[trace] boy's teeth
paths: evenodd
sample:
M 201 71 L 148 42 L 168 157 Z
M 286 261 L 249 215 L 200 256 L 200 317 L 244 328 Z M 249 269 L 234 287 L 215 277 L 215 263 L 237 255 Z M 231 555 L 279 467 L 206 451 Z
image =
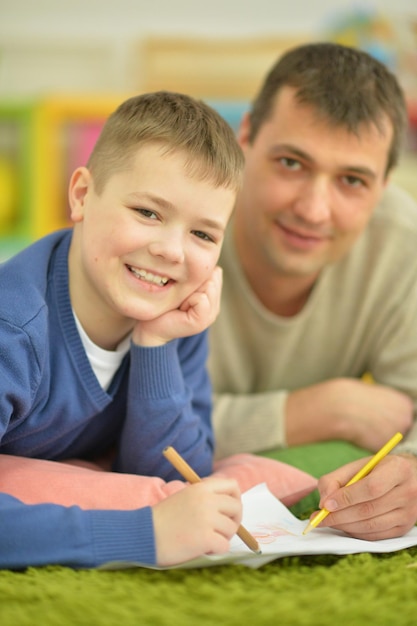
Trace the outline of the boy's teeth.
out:
M 143 280 L 147 282 L 153 283 L 159 285 L 164 285 L 168 282 L 169 278 L 165 277 L 158 276 L 144 270 L 137 270 L 131 266 L 130 268 L 131 272 Z

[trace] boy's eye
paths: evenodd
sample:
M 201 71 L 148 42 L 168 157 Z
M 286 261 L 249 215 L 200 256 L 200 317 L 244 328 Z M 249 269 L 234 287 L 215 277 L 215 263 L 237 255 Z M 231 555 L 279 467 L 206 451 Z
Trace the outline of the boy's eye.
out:
M 137 208 L 136 211 L 145 217 L 152 219 L 158 219 L 158 218 L 157 214 L 153 211 L 148 209 L 141 208 Z
M 207 241 L 213 242 L 214 241 L 213 238 L 208 235 L 202 231 L 192 231 L 194 235 L 195 235 L 199 238 L 204 240 Z

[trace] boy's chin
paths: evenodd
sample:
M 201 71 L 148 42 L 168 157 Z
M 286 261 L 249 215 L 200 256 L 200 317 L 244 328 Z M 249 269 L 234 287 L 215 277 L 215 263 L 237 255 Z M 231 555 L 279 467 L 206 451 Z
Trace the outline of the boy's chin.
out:
M 173 311 L 179 308 L 179 306 L 171 305 L 170 306 L 162 307 L 145 308 L 131 307 L 123 311 L 123 315 L 133 321 L 133 323 L 148 322 L 152 321 L 162 316 L 171 311 Z

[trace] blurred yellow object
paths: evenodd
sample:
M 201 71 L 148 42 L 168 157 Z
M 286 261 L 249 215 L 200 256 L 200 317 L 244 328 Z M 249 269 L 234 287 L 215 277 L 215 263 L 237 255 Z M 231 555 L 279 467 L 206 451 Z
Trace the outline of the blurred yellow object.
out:
M 11 160 L 0 155 L 0 235 L 6 234 L 11 230 L 15 217 L 16 219 L 18 185 L 17 184 L 17 172 L 16 168 Z
M 370 384 L 373 383 L 374 383 L 374 381 L 373 377 L 371 373 L 367 372 L 362 377 L 362 381 Z

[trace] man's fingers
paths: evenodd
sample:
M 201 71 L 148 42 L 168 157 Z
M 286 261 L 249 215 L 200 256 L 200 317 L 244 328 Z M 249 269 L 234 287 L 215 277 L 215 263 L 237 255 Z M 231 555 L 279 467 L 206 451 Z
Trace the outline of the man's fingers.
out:
M 372 457 L 368 457 L 349 464 L 323 477 L 319 480 L 318 487 L 321 495 L 320 500 L 320 508 L 327 508 L 330 510 L 336 510 L 336 508 L 344 508 L 355 504 L 379 497 L 394 487 L 399 482 L 394 471 L 388 469 L 385 460 L 383 461 L 366 476 L 362 479 L 348 486 L 347 484 L 352 478 L 368 461 Z

